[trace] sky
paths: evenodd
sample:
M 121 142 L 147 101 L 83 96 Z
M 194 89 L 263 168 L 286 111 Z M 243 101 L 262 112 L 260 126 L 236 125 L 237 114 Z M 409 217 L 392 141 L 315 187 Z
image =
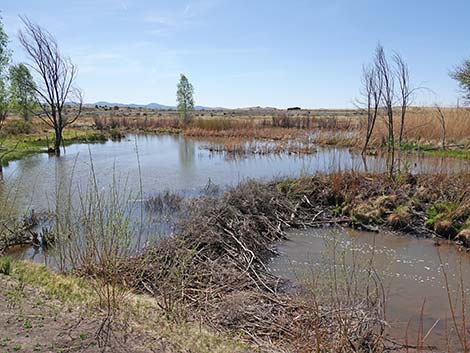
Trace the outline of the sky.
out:
M 254 106 L 320 108 L 351 108 L 360 94 L 362 65 L 371 61 L 375 47 L 380 42 L 388 53 L 397 52 L 403 56 L 410 68 L 412 82 L 415 87 L 424 87 L 414 100 L 417 105 L 435 104 L 455 105 L 460 94 L 458 86 L 449 76 L 449 71 L 470 56 L 470 0 L 197 0 L 175 0 L 171 1 L 149 0 L 1 0 L 0 9 L 15 63 L 28 60 L 18 42 L 18 31 L 22 26 L 19 14 L 44 27 L 57 38 L 62 53 L 70 57 L 79 69 L 77 84 L 83 91 L 86 103 L 101 101 L 144 104 L 152 102 L 175 106 L 176 88 L 180 73 L 184 73 L 194 86 L 196 105 L 232 108 Z

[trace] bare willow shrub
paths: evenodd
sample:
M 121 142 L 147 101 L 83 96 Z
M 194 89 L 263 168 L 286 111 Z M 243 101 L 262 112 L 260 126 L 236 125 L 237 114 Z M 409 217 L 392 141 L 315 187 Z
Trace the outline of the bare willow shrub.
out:
M 56 200 L 54 214 L 53 230 L 55 238 L 54 248 L 57 265 L 61 271 L 74 273 L 85 276 L 90 279 L 99 300 L 100 307 L 105 311 L 106 316 L 97 335 L 98 341 L 105 347 L 112 333 L 112 326 L 119 311 L 125 304 L 130 291 L 120 284 L 120 269 L 127 260 L 138 253 L 142 248 L 144 230 L 143 211 L 139 201 L 141 198 L 138 192 L 135 198 L 134 193 L 128 191 L 127 182 L 122 182 L 117 179 L 114 172 L 109 186 L 102 187 L 98 181 L 91 160 L 91 168 L 90 177 L 85 188 L 73 188 L 73 181 L 66 185 L 59 182 L 56 191 Z

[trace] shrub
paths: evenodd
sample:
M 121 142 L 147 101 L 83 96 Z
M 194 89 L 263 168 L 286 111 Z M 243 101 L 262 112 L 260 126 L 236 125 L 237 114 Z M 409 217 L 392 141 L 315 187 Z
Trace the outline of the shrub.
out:
M 22 120 L 12 120 L 7 122 L 4 126 L 2 130 L 4 134 L 13 135 L 25 134 L 29 134 L 33 132 L 34 130 L 33 124 L 30 122 Z
M 9 275 L 10 275 L 12 268 L 12 261 L 11 257 L 7 256 L 0 258 L 0 274 Z

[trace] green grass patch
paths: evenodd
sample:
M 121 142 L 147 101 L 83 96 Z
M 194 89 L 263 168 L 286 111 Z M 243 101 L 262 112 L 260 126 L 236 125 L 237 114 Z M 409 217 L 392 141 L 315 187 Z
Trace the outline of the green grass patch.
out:
M 7 256 L 3 257 L 0 257 L 0 274 L 9 275 L 10 275 L 12 267 L 12 261 L 11 257 Z
M 54 140 L 54 133 L 49 131 L 44 133 L 24 134 L 5 134 L 0 137 L 0 156 L 2 165 L 7 165 L 10 161 L 22 159 L 24 157 L 40 153 L 46 153 L 48 148 L 53 146 Z M 98 143 L 108 141 L 109 135 L 102 132 L 90 130 L 70 129 L 63 132 L 64 144 L 67 146 L 76 143 Z
M 426 154 L 438 156 L 443 157 L 455 158 L 460 159 L 470 160 L 470 150 L 466 149 L 447 149 L 445 150 L 434 150 L 425 152 Z
M 437 220 L 451 220 L 454 213 L 457 209 L 458 205 L 454 203 L 437 202 L 430 206 L 426 211 L 426 218 L 427 216 L 426 225 L 433 227 Z
M 83 303 L 87 303 L 95 297 L 95 295 L 92 289 L 85 280 L 69 275 L 65 276 L 51 271 L 47 267 L 24 261 L 13 260 L 11 263 L 11 271 L 10 276 L 21 283 L 40 288 L 45 294 L 63 302 L 72 304 Z
M 444 157 L 462 159 L 470 159 L 470 149 L 446 149 L 444 150 L 435 146 L 427 144 L 421 144 L 413 142 L 410 142 L 401 144 L 401 148 L 403 151 L 416 152 L 422 152 L 423 154 Z

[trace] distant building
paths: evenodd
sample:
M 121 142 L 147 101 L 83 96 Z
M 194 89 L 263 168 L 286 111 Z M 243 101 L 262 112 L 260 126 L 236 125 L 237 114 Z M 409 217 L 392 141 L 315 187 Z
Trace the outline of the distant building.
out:
M 286 109 L 289 111 L 296 110 L 301 110 L 301 108 L 299 107 L 290 107 Z

